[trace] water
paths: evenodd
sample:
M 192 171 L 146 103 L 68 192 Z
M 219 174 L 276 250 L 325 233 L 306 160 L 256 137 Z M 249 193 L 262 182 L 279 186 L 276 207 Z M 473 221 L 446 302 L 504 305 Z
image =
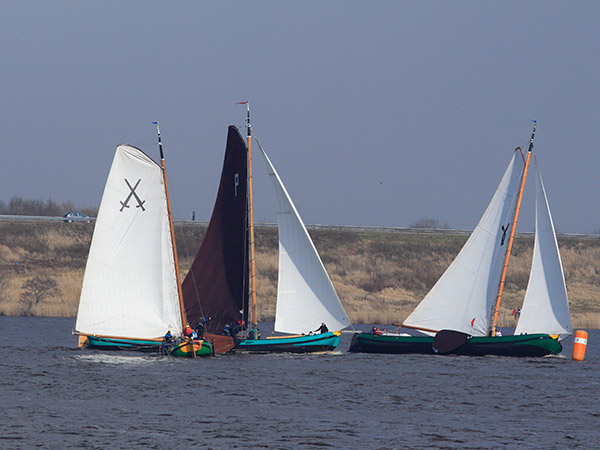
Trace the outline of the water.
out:
M 0 317 L 0 329 L 4 343 L 0 360 L 0 449 L 84 449 L 253 448 L 276 449 L 328 448 L 361 449 L 488 449 L 509 448 L 532 449 L 586 449 L 598 447 L 600 418 L 598 395 L 600 364 L 600 331 L 591 331 L 585 363 L 571 361 L 572 338 L 567 341 L 562 357 L 520 358 L 348 354 L 351 334 L 344 334 L 338 351 L 314 355 L 232 355 L 191 360 L 130 353 L 108 353 L 76 349 L 76 337 L 71 335 L 74 319 Z

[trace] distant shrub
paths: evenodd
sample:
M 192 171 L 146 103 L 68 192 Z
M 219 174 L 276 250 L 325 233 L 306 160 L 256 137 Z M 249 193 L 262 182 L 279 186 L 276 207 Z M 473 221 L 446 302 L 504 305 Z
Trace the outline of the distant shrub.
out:
M 22 292 L 20 298 L 20 302 L 23 307 L 23 315 L 30 315 L 32 312 L 32 308 L 47 298 L 61 294 L 56 279 L 47 275 L 42 275 L 31 278 L 24 282 L 22 286 Z
M 51 199 L 45 201 L 38 199 L 24 199 L 18 196 L 14 196 L 6 203 L 0 200 L 0 215 L 14 215 L 37 216 L 61 216 L 70 211 L 79 209 L 70 200 L 62 203 L 58 203 Z M 85 213 L 92 217 L 97 216 L 98 207 L 86 207 L 80 209 Z
M 446 223 L 441 223 L 437 220 L 432 218 L 428 218 L 424 217 L 410 224 L 410 228 L 438 229 L 450 229 L 450 226 Z
M 265 248 L 274 249 L 278 248 L 278 232 L 276 228 L 259 227 L 255 227 L 255 245 L 257 249 L 261 248 Z
M 376 293 L 395 286 L 396 280 L 384 274 L 376 273 L 371 277 L 366 279 L 358 284 L 358 287 L 369 293 Z
M 260 275 L 268 280 L 272 283 L 277 283 L 278 277 L 278 268 L 276 267 L 267 267 L 260 270 Z

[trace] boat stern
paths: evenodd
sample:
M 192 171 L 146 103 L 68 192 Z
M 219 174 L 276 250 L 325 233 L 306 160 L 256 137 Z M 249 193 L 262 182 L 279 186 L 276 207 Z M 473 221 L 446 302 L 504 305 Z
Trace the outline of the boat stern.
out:
M 88 336 L 79 334 L 81 335 L 78 336 L 78 347 L 81 348 L 85 347 L 88 345 L 89 341 Z
M 211 344 L 207 341 L 201 340 L 196 340 L 194 341 L 188 341 L 177 344 L 169 350 L 169 355 L 177 357 L 189 357 L 193 358 L 196 357 L 213 356 L 213 348 Z

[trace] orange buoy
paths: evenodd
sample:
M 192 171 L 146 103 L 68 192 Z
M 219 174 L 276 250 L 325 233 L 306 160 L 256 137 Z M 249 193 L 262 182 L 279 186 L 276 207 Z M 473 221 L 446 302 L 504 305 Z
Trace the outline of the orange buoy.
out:
M 572 359 L 578 361 L 583 361 L 584 359 L 587 345 L 588 333 L 582 330 L 578 330 L 575 334 L 573 349 Z

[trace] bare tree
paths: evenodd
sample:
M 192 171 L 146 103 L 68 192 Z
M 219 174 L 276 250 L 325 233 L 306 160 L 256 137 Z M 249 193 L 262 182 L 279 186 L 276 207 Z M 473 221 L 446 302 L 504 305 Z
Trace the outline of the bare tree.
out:
M 56 279 L 47 275 L 33 277 L 24 282 L 21 288 L 20 302 L 24 308 L 24 315 L 30 315 L 33 307 L 37 305 L 45 299 L 61 294 Z
M 45 201 L 38 199 L 24 199 L 21 197 L 13 196 L 8 203 L 0 201 L 0 214 L 5 215 L 21 215 L 44 216 L 61 216 L 67 212 L 79 209 L 71 201 L 67 201 L 60 204 L 51 199 Z M 86 213 L 91 216 L 96 216 L 98 208 L 93 206 L 83 208 L 94 214 Z
M 451 227 L 446 223 L 442 224 L 437 220 L 432 218 L 428 218 L 424 217 L 410 224 L 411 229 L 412 228 L 438 229 L 448 229 Z

